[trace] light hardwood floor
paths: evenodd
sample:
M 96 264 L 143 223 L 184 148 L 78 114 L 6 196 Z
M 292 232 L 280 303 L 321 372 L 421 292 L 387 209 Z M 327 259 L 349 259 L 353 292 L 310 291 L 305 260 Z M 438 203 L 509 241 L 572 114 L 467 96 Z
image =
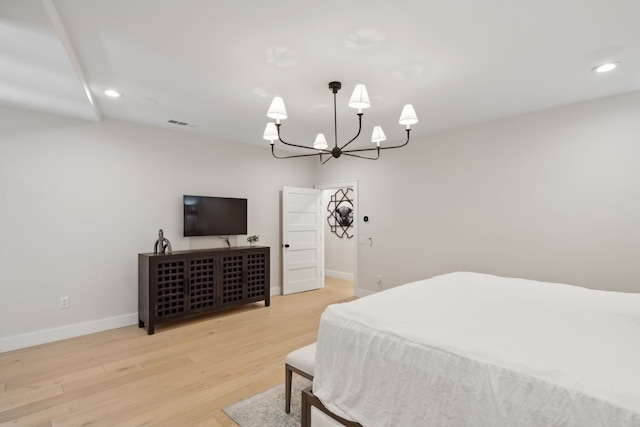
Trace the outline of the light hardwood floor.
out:
M 320 315 L 328 304 L 354 299 L 351 282 L 328 278 L 324 289 L 285 296 L 272 296 L 270 308 L 258 303 L 179 323 L 157 326 L 155 335 L 148 336 L 145 330 L 132 326 L 0 354 L 0 426 L 146 426 L 155 425 L 178 426 L 236 426 L 223 412 L 222 408 L 280 383 L 284 382 L 284 357 L 291 351 L 315 341 Z

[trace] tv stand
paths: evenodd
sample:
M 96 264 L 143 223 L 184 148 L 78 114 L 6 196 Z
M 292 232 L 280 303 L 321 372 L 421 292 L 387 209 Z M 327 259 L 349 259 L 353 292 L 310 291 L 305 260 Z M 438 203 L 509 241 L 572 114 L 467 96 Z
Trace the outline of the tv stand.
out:
M 171 254 L 160 254 L 146 253 L 138 255 L 139 272 L 138 287 L 139 327 L 146 327 L 149 335 L 155 333 L 155 324 L 208 314 L 222 309 L 265 300 L 265 307 L 270 305 L 270 247 L 255 246 L 181 251 L 175 251 Z

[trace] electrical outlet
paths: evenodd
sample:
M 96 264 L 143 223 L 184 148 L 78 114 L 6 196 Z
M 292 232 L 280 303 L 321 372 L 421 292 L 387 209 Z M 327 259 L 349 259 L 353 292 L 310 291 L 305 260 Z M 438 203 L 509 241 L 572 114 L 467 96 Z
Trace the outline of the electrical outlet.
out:
M 67 295 L 67 297 L 61 297 L 60 302 L 60 308 L 63 309 L 68 309 L 70 305 L 70 299 Z
M 377 275 L 376 278 L 376 282 L 378 286 L 378 290 L 382 290 L 382 277 L 381 275 Z

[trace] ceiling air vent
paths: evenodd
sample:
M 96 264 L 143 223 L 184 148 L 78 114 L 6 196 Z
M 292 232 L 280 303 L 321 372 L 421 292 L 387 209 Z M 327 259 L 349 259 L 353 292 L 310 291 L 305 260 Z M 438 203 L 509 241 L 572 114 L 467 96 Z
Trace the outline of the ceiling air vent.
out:
M 186 126 L 190 124 L 189 123 L 181 121 L 173 120 L 168 120 L 169 123 L 182 126 Z

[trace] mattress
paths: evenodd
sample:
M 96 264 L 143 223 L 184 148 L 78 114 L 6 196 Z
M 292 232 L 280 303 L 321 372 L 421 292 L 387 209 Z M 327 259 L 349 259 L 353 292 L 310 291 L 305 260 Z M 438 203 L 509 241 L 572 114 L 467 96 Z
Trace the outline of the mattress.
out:
M 574 286 L 464 272 L 456 272 L 408 284 L 350 302 L 329 306 L 322 315 L 319 328 L 313 393 L 335 414 L 366 426 L 492 426 L 580 426 L 640 426 L 640 294 L 599 291 Z

